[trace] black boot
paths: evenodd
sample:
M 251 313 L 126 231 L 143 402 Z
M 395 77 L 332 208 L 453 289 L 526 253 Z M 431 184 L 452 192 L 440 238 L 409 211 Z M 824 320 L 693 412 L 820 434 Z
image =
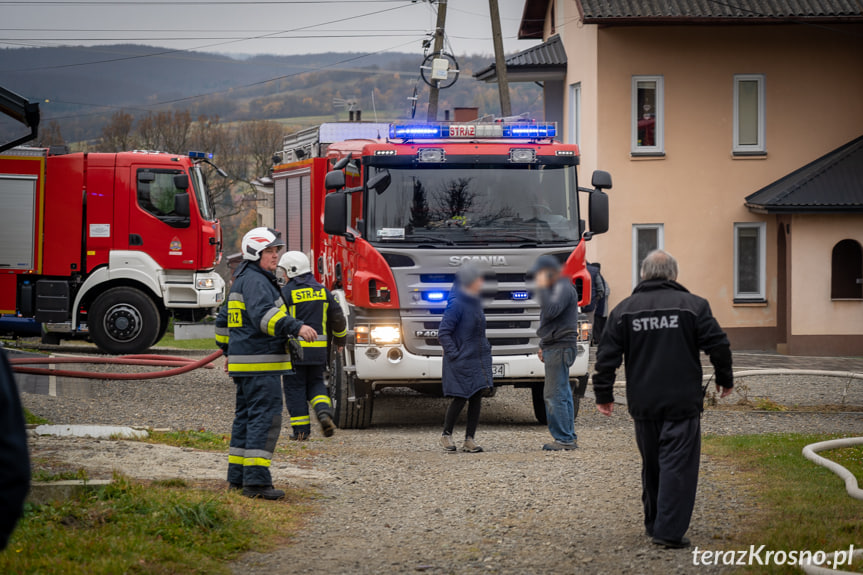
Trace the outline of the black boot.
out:
M 260 498 L 267 500 L 277 500 L 285 498 L 285 492 L 281 490 L 276 489 L 271 485 L 255 485 L 253 486 L 245 486 L 242 493 L 244 496 L 255 499 Z
M 242 483 L 237 483 L 229 482 L 228 490 L 231 491 L 240 491 L 244 488 L 243 487 Z
M 319 421 L 322 428 L 323 433 L 325 437 L 331 437 L 334 435 L 336 428 L 335 422 L 334 422 L 330 413 L 324 411 L 318 414 L 317 415 Z

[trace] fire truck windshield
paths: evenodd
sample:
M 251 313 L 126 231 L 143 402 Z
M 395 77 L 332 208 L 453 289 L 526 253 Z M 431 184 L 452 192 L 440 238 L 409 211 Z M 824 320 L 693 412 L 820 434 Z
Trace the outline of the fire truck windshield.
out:
M 191 168 L 190 172 L 192 176 L 192 184 L 199 209 L 201 217 L 207 221 L 215 221 L 215 216 L 209 190 L 207 186 L 206 179 L 200 167 L 196 165 Z
M 525 164 L 461 165 L 445 163 L 418 167 L 369 167 L 369 179 L 388 169 L 392 182 L 382 189 L 368 191 L 367 236 L 370 242 L 397 242 L 448 245 L 457 245 L 504 243 L 555 243 L 576 244 L 580 237 L 575 166 L 529 165 Z

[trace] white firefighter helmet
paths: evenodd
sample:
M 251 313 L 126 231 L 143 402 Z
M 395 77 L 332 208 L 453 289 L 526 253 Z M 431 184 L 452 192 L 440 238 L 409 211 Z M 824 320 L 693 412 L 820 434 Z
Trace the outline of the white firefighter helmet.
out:
M 261 254 L 264 249 L 273 246 L 277 246 L 281 247 L 287 245 L 281 238 L 281 232 L 267 227 L 259 227 L 253 229 L 245 234 L 242 241 L 242 252 L 244 260 L 256 261 L 260 260 Z
M 289 279 L 311 272 L 311 267 L 309 258 L 303 252 L 295 251 L 289 251 L 282 255 L 277 266 L 284 271 L 285 276 Z

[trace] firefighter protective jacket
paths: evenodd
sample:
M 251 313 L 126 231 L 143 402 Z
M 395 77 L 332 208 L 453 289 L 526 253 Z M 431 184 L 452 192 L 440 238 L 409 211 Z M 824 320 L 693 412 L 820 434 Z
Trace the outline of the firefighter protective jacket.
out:
M 295 361 L 299 365 L 325 365 L 327 361 L 327 347 L 329 336 L 333 337 L 335 345 L 340 346 L 344 345 L 347 333 L 347 322 L 340 304 L 326 288 L 316 281 L 311 272 L 291 279 L 282 289 L 282 295 L 287 304 L 290 315 L 301 322 L 314 328 L 319 335 L 317 341 L 310 342 L 300 341 L 303 351 L 303 359 Z
M 286 346 L 287 338 L 297 335 L 303 323 L 288 315 L 285 303 L 280 295 L 274 275 L 262 269 L 256 262 L 243 263 L 234 279 L 226 304 L 221 308 L 216 321 L 216 343 L 228 357 L 229 375 L 233 377 L 248 377 L 252 376 L 290 373 L 292 369 L 291 358 Z

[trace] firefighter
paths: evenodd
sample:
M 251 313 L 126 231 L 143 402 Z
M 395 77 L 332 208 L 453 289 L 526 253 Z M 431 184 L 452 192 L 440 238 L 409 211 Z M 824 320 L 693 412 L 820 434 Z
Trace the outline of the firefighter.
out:
M 346 319 L 339 301 L 326 288 L 316 281 L 311 271 L 309 259 L 303 252 L 292 251 L 284 254 L 279 262 L 277 272 L 282 288 L 282 295 L 288 306 L 290 315 L 315 329 L 319 335 L 315 341 L 300 341 L 302 358 L 294 357 L 294 372 L 283 377 L 285 398 L 293 433 L 291 440 L 308 440 L 311 428 L 308 404 L 312 405 L 325 437 L 332 437 L 336 428 L 333 418 L 332 405 L 324 380 L 324 371 L 328 361 L 328 339 L 331 335 L 335 344 L 342 352 L 347 333 Z
M 280 295 L 275 273 L 280 249 L 285 244 L 278 231 L 263 226 L 249 231 L 242 239 L 243 260 L 236 272 L 226 304 L 220 311 L 216 324 L 216 342 L 226 355 L 226 368 L 236 385 L 236 406 L 229 451 L 228 482 L 231 490 L 242 490 L 243 496 L 273 500 L 284 498 L 284 491 L 274 489 L 269 468 L 280 432 L 282 419 L 281 376 L 292 372 L 291 358 L 286 348 L 287 338 L 299 336 L 309 341 L 317 340 L 317 331 L 288 314 L 286 306 Z

